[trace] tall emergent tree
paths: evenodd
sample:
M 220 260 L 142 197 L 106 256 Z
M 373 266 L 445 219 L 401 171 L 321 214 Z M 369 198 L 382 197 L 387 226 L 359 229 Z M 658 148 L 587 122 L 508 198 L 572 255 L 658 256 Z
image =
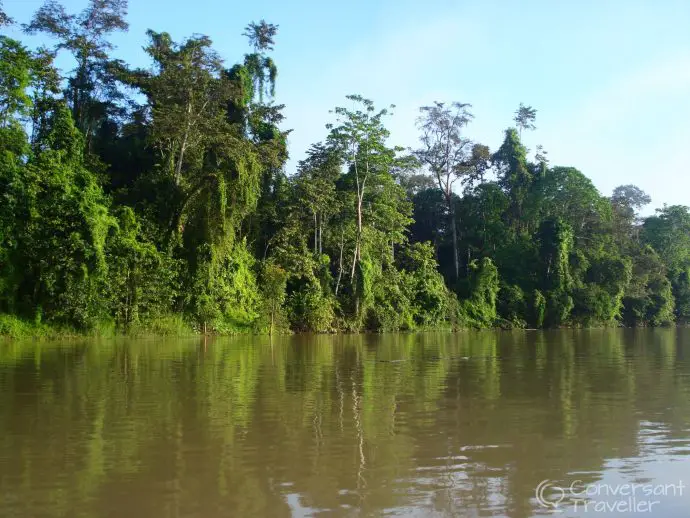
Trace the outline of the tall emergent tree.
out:
M 338 125 L 330 125 L 329 144 L 338 150 L 346 171 L 343 181 L 346 190 L 347 204 L 354 209 L 354 241 L 351 245 L 352 258 L 349 270 L 355 315 L 361 316 L 362 302 L 371 291 L 369 269 L 372 255 L 378 256 L 383 249 L 390 250 L 391 260 L 395 245 L 404 241 L 404 232 L 409 221 L 410 208 L 406 201 L 404 191 L 395 181 L 392 173 L 398 160 L 397 149 L 388 147 L 386 141 L 390 133 L 383 124 L 384 117 L 389 113 L 386 109 L 377 111 L 373 102 L 358 95 L 349 95 L 348 99 L 355 105 L 354 109 L 338 107 L 334 110 L 338 118 Z
M 25 31 L 30 34 L 42 32 L 57 38 L 58 42 L 55 50 L 65 49 L 71 53 L 76 62 L 76 67 L 68 81 L 65 91 L 65 97 L 70 106 L 76 126 L 84 135 L 86 144 L 89 149 L 98 125 L 108 118 L 122 115 L 118 103 L 121 96 L 116 87 L 109 53 L 114 47 L 107 37 L 116 31 L 126 31 L 129 25 L 125 20 L 127 12 L 127 0 L 89 0 L 88 6 L 79 14 L 68 14 L 63 6 L 55 0 L 47 0 L 45 4 L 37 11 L 29 24 L 24 26 Z
M 514 120 L 518 129 L 520 139 L 522 136 L 522 130 L 535 130 L 536 128 L 535 123 L 537 110 L 530 106 L 526 106 L 521 102 L 515 113 Z
M 457 222 L 455 221 L 454 184 L 470 173 L 469 163 L 472 156 L 472 144 L 471 140 L 463 136 L 462 132 L 473 118 L 470 110 L 471 104 L 455 102 L 448 106 L 443 103 L 437 102 L 432 106 L 420 107 L 421 115 L 416 123 L 421 131 L 420 139 L 423 146 L 415 152 L 421 163 L 428 167 L 444 197 L 448 210 L 449 224 L 452 235 L 454 272 L 456 281 L 459 276 L 459 258 L 457 228 Z

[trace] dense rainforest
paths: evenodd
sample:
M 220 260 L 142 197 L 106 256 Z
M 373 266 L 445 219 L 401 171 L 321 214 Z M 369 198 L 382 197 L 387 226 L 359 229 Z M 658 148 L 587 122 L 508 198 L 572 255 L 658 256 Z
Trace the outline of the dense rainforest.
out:
M 24 329 L 67 329 L 79 332 L 192 331 L 217 332 L 409 330 L 465 327 L 654 326 L 687 322 L 690 317 L 690 212 L 686 206 L 666 206 L 647 218 L 638 215 L 651 198 L 634 185 L 623 185 L 604 197 L 584 174 L 573 167 L 552 166 L 542 148 L 531 154 L 520 138 L 535 127 L 536 109 L 520 104 L 499 148 L 494 150 L 471 139 L 472 106 L 466 103 L 440 102 L 420 108 L 417 149 L 391 146 L 386 125 L 391 112 L 356 94 L 327 114 L 323 140 L 312 145 L 294 172 L 287 170 L 289 132 L 276 94 L 277 66 L 271 55 L 279 27 L 263 21 L 246 26 L 247 50 L 232 66 L 220 57 L 207 36 L 196 35 L 178 43 L 166 32 L 147 31 L 148 68 L 134 68 L 112 56 L 112 34 L 126 29 L 127 0 L 90 0 L 83 12 L 71 13 L 54 0 L 48 0 L 22 28 L 28 34 L 43 34 L 52 45 L 32 49 L 5 35 L 0 35 L 0 335 Z M 63 76 L 53 62 L 61 54 L 75 66 Z M 0 7 L 0 26 L 18 25 Z

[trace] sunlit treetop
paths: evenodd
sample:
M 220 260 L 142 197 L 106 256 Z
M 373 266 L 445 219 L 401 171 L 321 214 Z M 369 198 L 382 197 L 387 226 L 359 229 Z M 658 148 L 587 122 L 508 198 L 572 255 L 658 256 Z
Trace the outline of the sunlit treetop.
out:
M 514 120 L 521 136 L 522 130 L 535 130 L 536 128 L 535 123 L 537 110 L 530 106 L 526 106 L 521 102 L 519 107 L 515 113 Z
M 255 52 L 259 53 L 267 51 L 272 51 L 275 43 L 274 39 L 277 33 L 279 26 L 274 24 L 269 23 L 262 19 L 259 23 L 253 22 L 248 24 L 243 35 L 247 37 Z

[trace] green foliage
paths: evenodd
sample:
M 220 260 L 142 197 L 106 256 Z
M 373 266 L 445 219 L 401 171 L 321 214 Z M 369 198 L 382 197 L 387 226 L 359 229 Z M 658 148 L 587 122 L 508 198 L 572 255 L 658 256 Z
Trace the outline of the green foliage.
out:
M 411 303 L 411 310 L 415 328 L 419 329 L 443 327 L 447 321 L 452 311 L 451 302 L 453 296 L 446 287 L 443 278 L 438 271 L 437 263 L 434 257 L 434 249 L 430 243 L 416 243 L 405 249 L 398 260 L 404 272 L 403 279 L 406 285 L 406 290 Z
M 209 245 L 200 246 L 192 278 L 183 283 L 191 286 L 184 298 L 185 305 L 194 321 L 197 329 L 206 332 L 212 331 L 223 333 L 249 332 L 259 315 L 261 302 L 255 269 L 255 260 L 247 248 L 246 242 L 237 242 L 230 250 L 219 250 Z
M 633 258 L 632 277 L 623 297 L 623 322 L 629 326 L 656 326 L 669 324 L 674 321 L 674 299 L 671 284 L 666 276 L 666 269 L 659 255 L 651 246 L 647 245 L 640 250 Z
M 363 272 L 362 277 L 368 289 L 363 298 L 364 312 L 364 324 L 367 329 L 385 331 L 411 330 L 415 328 L 410 298 L 407 293 L 406 276 L 395 268 L 378 269 L 371 261 L 364 260 L 361 264 Z
M 533 326 L 536 328 L 541 328 L 544 324 L 545 317 L 546 313 L 546 299 L 542 293 L 538 290 L 534 290 L 532 298 L 532 317 L 531 321 Z
M 6 299 L 13 310 L 23 315 L 87 329 L 108 318 L 106 298 L 104 294 L 107 271 L 105 249 L 106 235 L 115 222 L 108 212 L 107 202 L 95 176 L 83 167 L 81 136 L 73 125 L 68 110 L 62 105 L 57 105 L 48 122 L 49 130 L 40 144 L 41 151 L 32 158 L 6 187 L 5 196 L 12 200 L 14 216 L 13 243 L 9 262 L 22 268 L 13 268 L 14 273 L 6 288 Z
M 529 190 L 534 178 L 527 163 L 527 150 L 521 142 L 518 133 L 514 128 L 506 129 L 504 142 L 494 155 L 493 160 L 497 165 L 499 176 L 499 184 L 509 195 L 511 206 L 509 214 L 512 225 L 519 230 L 525 226 L 524 207 Z
M 282 305 L 286 297 L 286 287 L 288 275 L 286 271 L 278 265 L 268 262 L 263 265 L 261 273 L 261 289 L 264 305 L 263 311 L 267 316 L 269 323 L 269 334 L 272 334 L 275 323 L 280 314 Z
M 37 324 L 23 320 L 14 315 L 0 314 L 0 337 L 19 338 L 34 336 L 39 336 L 45 333 L 45 328 L 42 324 Z
M 570 254 L 573 247 L 573 232 L 570 226 L 559 219 L 548 219 L 541 224 L 538 235 L 543 276 L 543 285 L 547 302 L 545 320 L 545 324 L 550 327 L 560 326 L 566 323 L 574 306 L 571 294 L 573 286 L 573 281 L 570 269 Z
M 127 330 L 149 326 L 163 318 L 172 310 L 177 295 L 178 277 L 178 264 L 168 255 L 158 251 L 153 243 L 147 241 L 142 233 L 141 226 L 134 211 L 128 207 L 120 207 L 117 212 L 118 220 L 117 225 L 113 227 L 107 241 L 106 252 L 107 262 L 109 267 L 108 286 L 110 302 L 110 313 L 114 316 L 116 324 L 119 328 Z
M 334 299 L 330 296 L 324 294 L 320 285 L 312 280 L 311 282 L 306 282 L 292 291 L 288 301 L 291 328 L 298 331 L 329 332 L 333 330 L 333 324 L 335 316 L 334 311 Z
M 524 319 L 527 307 L 525 297 L 523 291 L 519 286 L 503 284 L 500 289 L 497 305 L 498 313 L 506 322 L 507 325 L 512 328 L 524 328 L 527 324 Z
M 475 327 L 489 327 L 493 325 L 497 318 L 497 299 L 500 288 L 500 283 L 498 270 L 489 257 L 485 257 L 480 262 L 474 261 L 470 264 L 471 274 L 469 280 L 470 291 L 468 299 L 464 301 L 464 310 L 470 321 Z
M 684 206 L 674 205 L 657 210 L 657 215 L 647 218 L 644 222 L 642 230 L 642 241 L 655 249 L 668 269 L 681 268 L 690 263 L 690 209 Z
M 110 58 L 112 33 L 126 29 L 126 0 L 90 0 L 83 11 L 72 14 L 52 0 L 40 7 L 25 30 L 55 37 L 55 47 L 30 50 L 17 41 L 0 35 L 0 334 L 11 336 L 59 333 L 232 333 L 262 331 L 384 331 L 468 327 L 531 327 L 635 325 L 655 326 L 690 321 L 690 211 L 684 206 L 667 206 L 642 222 L 638 212 L 651 199 L 632 184 L 616 188 L 610 198 L 601 196 L 590 180 L 574 167 L 551 167 L 541 146 L 532 161 L 520 133 L 535 128 L 536 109 L 521 104 L 501 145 L 494 153 L 465 134 L 472 117 L 469 103 L 439 103 L 421 108 L 419 148 L 410 154 L 389 144 L 388 111 L 359 95 L 347 96 L 348 107 L 336 107 L 324 141 L 311 147 L 293 175 L 285 169 L 288 152 L 282 105 L 274 103 L 278 67 L 271 56 L 279 27 L 262 20 L 245 27 L 251 51 L 227 66 L 207 36 L 197 35 L 176 43 L 168 33 L 148 31 L 148 66 L 137 70 Z M 72 54 L 76 67 L 62 77 L 52 62 L 61 50 Z M 0 26 L 12 22 L 1 10 Z
M 75 60 L 76 66 L 71 75 L 67 77 L 64 92 L 65 101 L 69 105 L 75 126 L 82 132 L 86 146 L 90 150 L 98 129 L 108 124 L 122 114 L 120 103 L 122 96 L 115 84 L 114 69 L 109 53 L 114 47 L 107 39 L 113 32 L 128 30 L 128 25 L 125 19 L 127 12 L 127 0 L 89 0 L 87 7 L 78 14 L 69 14 L 61 4 L 53 0 L 48 0 L 37 11 L 29 24 L 23 27 L 28 34 L 45 33 L 58 41 L 53 51 L 67 50 Z
M 520 133 L 525 129 L 532 130 L 536 129 L 534 122 L 536 118 L 536 114 L 537 110 L 530 106 L 526 106 L 521 102 L 517 111 L 516 109 L 514 120 L 518 129 Z
M 632 275 L 632 265 L 629 259 L 602 253 L 598 256 L 593 258 L 584 275 L 584 282 L 580 282 L 578 287 L 574 289 L 573 321 L 585 326 L 615 324 L 621 318 L 622 302 L 623 297 Z
M 673 295 L 675 300 L 675 314 L 677 322 L 686 324 L 690 322 L 690 266 L 686 266 L 685 268 L 674 270 L 673 275 L 671 279 Z
M 34 65 L 33 58 L 30 52 L 17 41 L 0 35 L 0 128 L 5 128 L 11 124 L 18 125 L 19 121 L 28 115 L 31 104 L 31 99 L 27 90 L 30 86 Z

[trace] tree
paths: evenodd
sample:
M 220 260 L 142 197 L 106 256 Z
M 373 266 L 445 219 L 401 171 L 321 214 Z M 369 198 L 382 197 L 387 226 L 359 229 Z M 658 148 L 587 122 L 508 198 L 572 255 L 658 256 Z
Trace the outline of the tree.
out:
M 632 217 L 638 211 L 651 202 L 651 197 L 637 186 L 630 184 L 626 185 L 622 185 L 615 188 L 611 197 L 611 200 L 613 204 Z
M 541 224 L 538 235 L 540 246 L 540 254 L 543 271 L 543 278 L 542 290 L 546 295 L 547 304 L 546 308 L 545 323 L 549 326 L 558 326 L 566 323 L 573 307 L 572 294 L 573 280 L 570 265 L 570 254 L 573 248 L 573 232 L 570 226 L 559 219 L 548 219 Z
M 471 274 L 469 280 L 469 296 L 464 302 L 464 310 L 473 325 L 477 327 L 489 327 L 493 325 L 497 317 L 496 306 L 497 308 L 497 297 L 500 289 L 499 276 L 498 270 L 489 257 L 485 257 L 479 261 L 474 261 L 470 264 Z
M 245 29 L 244 35 L 249 39 L 250 44 L 253 48 L 254 52 L 245 56 L 245 66 L 255 90 L 258 94 L 260 102 L 263 102 L 264 95 L 268 93 L 273 96 L 275 92 L 275 84 L 277 73 L 277 69 L 272 59 L 266 55 L 266 51 L 272 51 L 274 47 L 274 39 L 278 30 L 278 25 L 271 24 L 262 19 L 259 23 L 251 22 Z
M 520 138 L 523 130 L 532 130 L 536 129 L 535 123 L 537 110 L 529 106 L 525 106 L 522 102 L 517 110 L 516 109 L 514 120 L 518 129 Z
M 690 262 L 690 208 L 678 204 L 657 209 L 656 215 L 646 218 L 643 224 L 643 242 L 651 245 L 658 253 L 668 268 L 673 269 Z
M 240 229 L 245 219 L 254 212 L 259 198 L 262 169 L 260 144 L 250 140 L 245 131 L 245 121 L 230 116 L 242 93 L 241 82 L 227 73 L 209 38 L 197 35 L 181 44 L 175 44 L 168 34 L 149 32 L 150 44 L 146 49 L 155 64 L 153 71 L 131 70 L 128 80 L 145 94 L 152 117 L 150 141 L 159 151 L 160 160 L 156 172 L 159 196 L 156 209 L 169 236 L 166 243 L 189 264 L 187 281 L 189 287 L 187 303 L 199 322 L 205 325 L 215 322 L 219 327 L 231 308 L 240 315 L 233 322 L 248 326 L 255 313 L 257 293 L 250 293 L 256 280 L 252 272 L 253 257 L 248 255 L 246 239 L 240 239 Z
M 590 179 L 574 167 L 552 167 L 544 177 L 538 179 L 531 187 L 527 202 L 532 215 L 538 214 L 542 218 L 557 217 L 568 223 L 574 232 L 575 239 L 587 242 L 590 247 L 597 234 L 606 233 L 605 223 L 611 220 L 611 208 L 605 197 L 603 198 Z
M 274 40 L 279 27 L 262 20 L 258 23 L 252 22 L 246 28 L 244 35 L 248 37 L 253 52 L 245 55 L 243 63 L 233 66 L 227 73 L 239 88 L 239 93 L 230 104 L 228 115 L 231 121 L 237 122 L 256 147 L 259 161 L 261 165 L 260 190 L 256 213 L 250 218 L 248 236 L 258 253 L 266 257 L 271 243 L 281 222 L 278 212 L 279 198 L 284 195 L 283 189 L 286 184 L 284 165 L 288 158 L 287 140 L 290 130 L 284 131 L 279 128 L 284 119 L 282 112 L 284 105 L 273 104 L 277 73 L 276 65 L 267 53 L 273 50 Z
M 22 265 L 8 290 L 17 314 L 40 320 L 87 329 L 107 319 L 106 281 L 107 265 L 105 250 L 106 237 L 114 222 L 108 211 L 107 201 L 94 175 L 84 167 L 82 136 L 73 124 L 69 110 L 63 105 L 58 105 L 48 120 L 48 130 L 40 144 L 41 152 L 32 157 L 16 180 L 9 185 L 4 195 L 15 200 L 13 210 L 17 223 L 15 228 L 11 264 Z
M 632 240 L 636 240 L 639 231 L 638 214 L 640 210 L 651 202 L 651 197 L 635 185 L 623 185 L 615 188 L 610 199 L 613 210 L 614 237 L 622 247 L 629 247 Z
M 674 321 L 674 300 L 671 284 L 666 276 L 666 269 L 660 257 L 651 246 L 647 245 L 640 248 L 633 257 L 631 281 L 625 291 L 623 299 L 622 322 L 628 326 L 653 326 L 668 325 Z
M 32 83 L 35 65 L 32 53 L 17 41 L 4 36 L 0 36 L 0 128 L 5 128 L 17 124 L 29 115 L 32 103 L 28 91 Z
M 690 208 L 668 205 L 641 221 L 640 212 L 651 198 L 632 184 L 617 187 L 609 198 L 601 195 L 587 176 L 573 167 L 551 165 L 540 145 L 532 158 L 521 140 L 522 131 L 535 129 L 536 109 L 521 104 L 495 153 L 465 135 L 472 116 L 468 103 L 437 103 L 419 109 L 420 148 L 410 153 L 389 143 L 388 111 L 359 95 L 347 96 L 347 107 L 338 107 L 323 141 L 312 146 L 293 172 L 287 169 L 289 130 L 275 91 L 278 70 L 272 56 L 279 27 L 264 20 L 247 24 L 248 50 L 227 64 L 204 34 L 175 42 L 167 32 L 147 32 L 149 65 L 139 69 L 112 58 L 110 36 L 126 29 L 126 0 L 87 0 L 85 10 L 71 14 L 55 0 L 47 0 L 24 29 L 55 37 L 52 48 L 34 48 L 0 35 L 0 320 L 20 319 L 22 329 L 44 323 L 78 330 L 105 329 L 164 331 L 165 326 L 217 333 L 252 332 L 287 327 L 295 331 L 411 330 L 462 326 L 489 327 L 628 325 L 651 326 L 690 322 Z M 77 61 L 64 78 L 53 64 L 63 50 Z M 0 2 L 0 25 L 11 23 Z
M 395 157 L 395 151 L 384 144 L 389 134 L 383 123 L 383 118 L 389 113 L 385 109 L 377 112 L 372 101 L 357 95 L 350 95 L 346 97 L 358 107 L 354 109 L 338 107 L 334 110 L 340 121 L 338 126 L 328 125 L 332 132 L 329 136 L 329 143 L 340 152 L 348 172 L 349 182 L 353 189 L 356 219 L 355 234 L 350 272 L 351 283 L 354 289 L 358 279 L 357 272 L 361 262 L 365 227 L 364 215 L 365 209 L 365 198 L 370 192 L 379 194 L 378 200 L 385 199 L 379 195 L 387 188 L 395 190 L 391 172 Z M 393 223 L 393 231 L 397 233 L 393 238 L 393 242 L 402 240 L 402 229 L 407 221 L 401 213 L 397 223 Z M 355 290 L 355 313 L 358 314 L 361 295 L 361 290 Z
M 413 222 L 410 228 L 410 240 L 413 242 L 431 242 L 434 248 L 435 257 L 440 258 L 439 249 L 447 243 L 446 239 L 450 232 L 448 221 L 448 209 L 443 194 L 436 187 L 432 187 L 420 191 L 413 196 Z
M 685 322 L 690 321 L 690 209 L 685 206 L 676 205 L 670 206 L 665 206 L 661 209 L 657 209 L 656 215 L 646 218 L 642 227 L 642 242 L 651 246 L 658 254 L 666 269 L 666 276 L 672 288 L 675 316 L 680 321 Z
M 269 335 L 272 335 L 277 314 L 281 305 L 283 304 L 286 295 L 285 291 L 288 273 L 278 265 L 271 263 L 266 263 L 263 268 L 262 277 L 262 291 L 263 297 L 266 303 L 270 319 Z
M 14 20 L 7 15 L 2 8 L 3 6 L 2 2 L 0 0 L 0 27 L 13 24 Z
M 453 198 L 453 186 L 456 182 L 471 173 L 469 165 L 473 148 L 471 141 L 462 135 L 463 130 L 474 117 L 469 111 L 471 104 L 455 102 L 448 107 L 443 103 L 437 102 L 432 106 L 427 106 L 420 108 L 421 115 L 417 122 L 418 127 L 421 131 L 420 140 L 423 146 L 415 152 L 421 163 L 428 167 L 435 179 L 439 188 L 442 192 L 447 204 L 453 245 L 453 261 L 455 272 L 455 279 L 459 279 L 459 262 L 458 241 Z
M 116 31 L 125 31 L 129 28 L 125 19 L 127 12 L 127 0 L 89 0 L 88 6 L 78 14 L 68 14 L 62 5 L 55 0 L 48 0 L 37 11 L 29 24 L 23 27 L 28 34 L 45 33 L 58 39 L 56 50 L 65 49 L 72 54 L 77 63 L 72 77 L 68 79 L 65 96 L 70 106 L 76 126 L 84 134 L 86 144 L 89 149 L 98 124 L 107 118 L 120 115 L 120 111 L 117 105 L 120 97 L 115 85 L 115 80 L 110 63 L 109 53 L 114 47 L 107 39 L 110 34 Z
M 298 169 L 298 177 L 295 187 L 298 193 L 299 203 L 310 211 L 313 216 L 313 246 L 314 254 L 321 254 L 323 250 L 323 236 L 324 226 L 328 224 L 328 220 L 338 208 L 335 183 L 340 173 L 340 158 L 337 151 L 322 144 L 316 144 L 310 148 L 306 159 L 300 162 Z
M 527 150 L 521 142 L 517 132 L 514 128 L 510 128 L 505 131 L 505 138 L 501 146 L 493 155 L 492 160 L 497 169 L 499 184 L 506 192 L 511 200 L 510 220 L 517 230 L 530 228 L 525 224 L 523 210 L 530 188 L 534 179 L 534 175 L 527 162 Z
M 105 251 L 108 268 L 108 276 L 107 287 L 110 310 L 119 329 L 130 330 L 140 325 L 152 324 L 155 320 L 164 317 L 173 310 L 179 280 L 178 263 L 168 255 L 159 251 L 152 242 L 147 239 L 143 231 L 141 222 L 130 207 L 124 206 L 116 209 L 115 214 L 116 220 L 108 234 Z

